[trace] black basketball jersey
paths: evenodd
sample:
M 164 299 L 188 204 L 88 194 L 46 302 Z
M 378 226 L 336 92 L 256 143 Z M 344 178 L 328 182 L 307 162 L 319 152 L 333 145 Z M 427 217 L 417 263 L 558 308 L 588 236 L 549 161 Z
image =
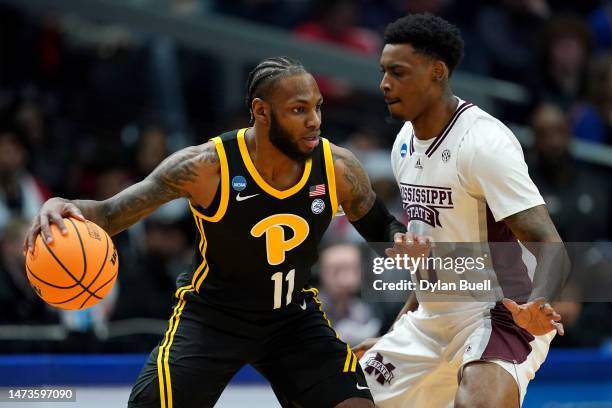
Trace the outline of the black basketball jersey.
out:
M 292 188 L 280 191 L 267 184 L 257 171 L 248 153 L 245 137 L 246 129 L 228 132 L 214 139 L 220 162 L 221 179 L 217 194 L 210 207 L 206 209 L 190 204 L 199 237 L 193 270 L 179 278 L 176 296 L 183 299 L 186 294 L 195 295 L 203 302 L 231 309 L 254 311 L 267 311 L 283 308 L 301 298 L 300 293 L 308 282 L 311 268 L 318 258 L 318 245 L 338 206 L 336 194 L 333 164 L 329 142 L 323 138 L 305 165 L 302 177 Z

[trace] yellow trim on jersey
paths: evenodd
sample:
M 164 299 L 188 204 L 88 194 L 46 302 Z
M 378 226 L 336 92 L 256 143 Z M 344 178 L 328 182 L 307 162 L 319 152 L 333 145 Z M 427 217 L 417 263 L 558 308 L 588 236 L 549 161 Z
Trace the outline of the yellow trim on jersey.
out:
M 202 257 L 202 262 L 195 271 L 192 278 L 191 284 L 180 287 L 175 293 L 175 297 L 182 300 L 187 292 L 195 291 L 199 293 L 200 288 L 209 271 L 209 267 L 206 260 L 207 241 L 204 230 L 203 221 L 198 215 L 198 212 L 192 208 L 195 223 L 201 237 L 199 247 Z
M 173 408 L 172 387 L 169 363 L 169 355 L 171 346 L 180 321 L 180 316 L 186 303 L 184 300 L 179 300 L 174 308 L 173 314 L 170 319 L 168 328 L 165 334 L 164 342 L 158 351 L 157 364 L 159 389 L 160 393 L 161 408 Z
M 345 343 L 347 348 L 347 354 L 343 368 L 343 372 L 355 372 L 357 359 L 355 354 L 351 349 L 348 343 Z M 310 288 L 308 289 L 303 289 L 302 292 L 311 292 L 313 295 L 313 299 L 318 306 L 329 326 L 333 331 L 337 338 L 342 341 L 339 337 L 337 333 L 333 328 L 330 321 L 327 317 L 326 313 L 323 311 L 322 304 L 317 297 L 318 293 L 318 289 L 314 288 Z M 350 362 L 353 361 L 353 364 Z
M 192 279 L 191 284 L 183 286 L 177 289 L 175 296 L 178 300 L 171 318 L 170 317 L 169 326 L 166 332 L 164 341 L 158 352 L 157 364 L 160 393 L 161 408 L 173 408 L 172 395 L 172 389 L 170 373 L 169 359 L 170 349 L 179 324 L 181 314 L 186 304 L 184 297 L 186 293 L 195 291 L 198 293 L 202 284 L 208 273 L 209 269 L 205 256 L 207 245 L 206 237 L 204 232 L 203 221 L 198 215 L 198 212 L 192 207 L 193 214 L 196 225 L 201 237 L 199 247 L 203 260 L 194 273 Z
M 328 140 L 322 137 L 324 158 L 329 190 L 329 196 L 332 209 L 332 217 L 335 216 L 338 208 L 338 202 L 337 198 L 335 176 L 335 172 L 332 155 L 331 148 Z
M 220 162 L 220 168 L 221 178 L 219 186 L 221 189 L 221 197 L 218 210 L 213 216 L 206 216 L 195 209 L 193 205 L 189 202 L 190 209 L 200 217 L 209 222 L 217 222 L 221 220 L 227 210 L 229 199 L 229 167 L 227 158 L 222 141 L 220 137 L 216 137 L 211 139 L 214 142 Z
M 286 190 L 278 190 L 268 184 L 262 177 L 257 170 L 249 154 L 245 138 L 246 128 L 238 130 L 237 138 L 239 149 L 244 163 L 251 176 L 259 186 L 261 188 L 267 193 L 279 199 L 284 199 L 294 194 L 303 188 L 307 181 L 310 175 L 312 164 L 312 160 L 308 159 L 305 163 L 303 175 L 298 183 Z
M 351 351 L 351 352 L 353 355 L 353 362 L 351 366 L 351 372 L 355 372 L 356 371 L 356 367 L 358 359 L 357 358 L 355 354 Z
M 350 363 L 352 359 L 352 350 L 351 352 L 350 347 L 347 342 L 346 347 L 347 345 L 347 356 L 345 360 L 345 362 L 343 372 L 348 372 L 350 367 Z

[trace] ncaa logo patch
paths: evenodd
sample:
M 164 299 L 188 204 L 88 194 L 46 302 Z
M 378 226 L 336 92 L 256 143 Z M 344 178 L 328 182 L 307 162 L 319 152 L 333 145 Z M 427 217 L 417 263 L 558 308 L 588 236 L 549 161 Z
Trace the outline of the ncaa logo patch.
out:
M 233 189 L 238 192 L 243 191 L 246 187 L 247 183 L 246 179 L 242 176 L 234 176 L 231 183 Z
M 401 144 L 400 155 L 403 159 L 406 156 L 408 151 L 408 147 L 406 143 Z
M 321 199 L 314 199 L 311 205 L 311 211 L 315 214 L 319 214 L 323 212 L 325 208 L 325 204 L 323 200 Z

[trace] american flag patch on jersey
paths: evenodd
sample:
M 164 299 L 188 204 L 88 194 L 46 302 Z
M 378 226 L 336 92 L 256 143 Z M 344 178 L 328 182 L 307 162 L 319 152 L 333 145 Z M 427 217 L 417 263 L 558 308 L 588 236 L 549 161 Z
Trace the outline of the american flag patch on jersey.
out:
M 324 195 L 326 192 L 325 184 L 319 184 L 314 186 L 310 186 L 309 191 L 309 197 L 314 197 Z

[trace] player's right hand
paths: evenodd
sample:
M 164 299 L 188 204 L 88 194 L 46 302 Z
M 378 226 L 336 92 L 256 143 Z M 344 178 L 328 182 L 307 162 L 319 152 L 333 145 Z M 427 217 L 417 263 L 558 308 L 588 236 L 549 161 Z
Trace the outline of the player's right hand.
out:
M 47 245 L 53 241 L 50 225 L 55 224 L 58 226 L 62 234 L 67 234 L 67 229 L 63 221 L 63 217 L 72 217 L 85 222 L 85 218 L 79 209 L 71 201 L 58 197 L 54 197 L 45 202 L 33 220 L 24 241 L 24 252 L 34 251 L 34 244 L 37 236 L 40 232 Z
M 376 338 L 368 338 L 366 339 L 356 346 L 352 348 L 353 351 L 358 359 L 359 359 L 372 347 L 376 344 L 380 338 L 380 337 Z

